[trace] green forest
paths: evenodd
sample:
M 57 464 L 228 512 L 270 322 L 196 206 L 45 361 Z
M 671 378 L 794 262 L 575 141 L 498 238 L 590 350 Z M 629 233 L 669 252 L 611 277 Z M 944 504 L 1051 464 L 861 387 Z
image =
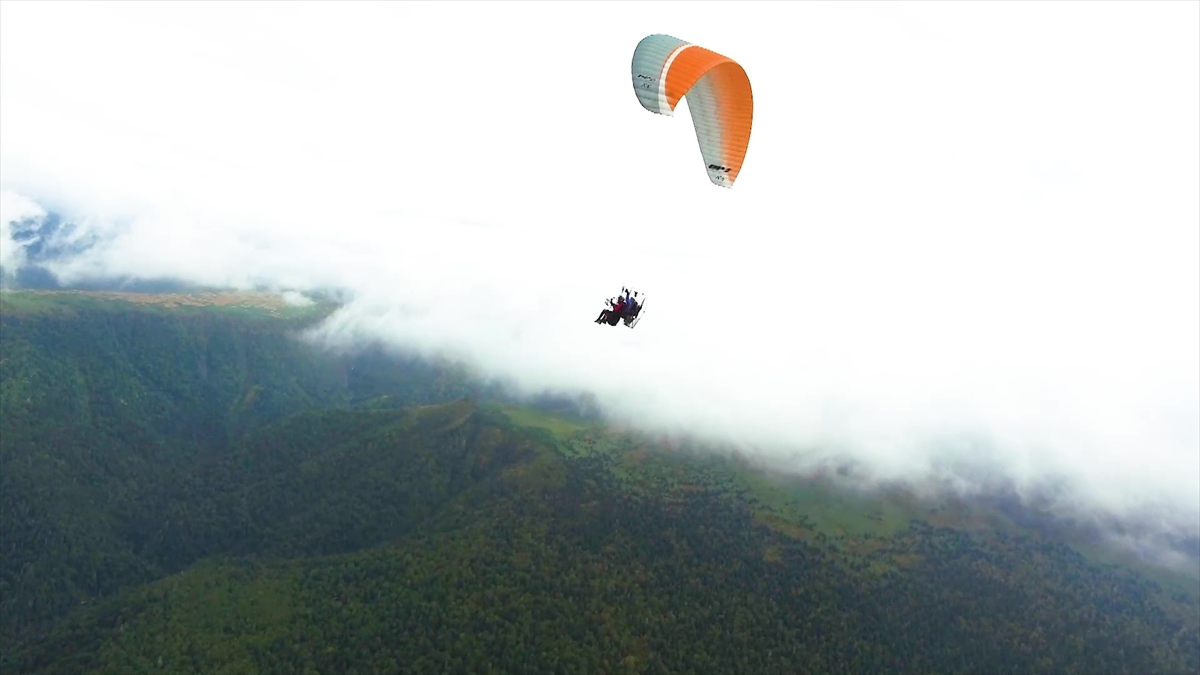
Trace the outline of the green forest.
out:
M 1200 581 L 1109 562 L 978 506 L 929 507 L 898 498 L 850 496 L 820 482 L 775 479 L 732 457 L 666 446 L 566 409 L 525 406 L 460 367 L 370 349 L 350 354 L 323 352 L 301 339 L 302 331 L 335 309 L 327 303 L 301 308 L 161 297 L 142 303 L 98 293 L 0 293 L 0 670 L 4 673 L 873 673 L 1200 673 Z

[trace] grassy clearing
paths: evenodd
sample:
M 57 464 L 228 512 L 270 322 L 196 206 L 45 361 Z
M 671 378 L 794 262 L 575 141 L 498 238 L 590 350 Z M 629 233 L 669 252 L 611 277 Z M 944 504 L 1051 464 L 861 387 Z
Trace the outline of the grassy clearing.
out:
M 593 428 L 593 425 L 569 420 L 550 414 L 533 409 L 513 406 L 506 406 L 499 409 L 502 413 L 510 419 L 514 425 L 521 427 L 541 428 L 551 432 L 555 438 L 561 441 L 566 440 L 580 432 Z
M 903 499 L 881 499 L 876 495 L 862 495 L 827 484 L 818 479 L 781 478 L 727 456 L 682 450 L 670 450 L 632 435 L 594 431 L 560 441 L 560 452 L 571 457 L 600 457 L 608 460 L 613 474 L 631 489 L 652 491 L 667 495 L 700 489 L 718 492 L 749 503 L 763 518 L 763 522 L 794 535 L 821 532 L 831 537 L 888 535 L 908 525 L 918 510 Z
M 1192 603 L 1200 602 L 1200 570 L 1195 570 L 1190 573 L 1182 570 L 1175 570 L 1151 564 L 1138 558 L 1133 553 L 1097 543 L 1084 543 L 1074 547 L 1093 564 L 1106 567 L 1132 569 L 1136 570 L 1158 585 L 1169 594 L 1179 594 Z
M 79 299 L 70 296 L 58 297 L 43 292 L 29 291 L 16 291 L 4 289 L 0 291 L 0 315 L 45 314 L 69 314 L 80 305 Z
M 334 307 L 331 303 L 317 302 L 302 306 L 289 304 L 280 294 L 263 292 L 135 293 L 101 291 L 47 290 L 5 290 L 0 293 L 0 313 L 7 315 L 69 315 L 82 310 L 105 310 L 128 311 L 135 308 L 153 311 L 171 310 L 179 312 L 216 311 L 237 314 L 265 315 L 285 319 L 315 318 L 331 312 Z

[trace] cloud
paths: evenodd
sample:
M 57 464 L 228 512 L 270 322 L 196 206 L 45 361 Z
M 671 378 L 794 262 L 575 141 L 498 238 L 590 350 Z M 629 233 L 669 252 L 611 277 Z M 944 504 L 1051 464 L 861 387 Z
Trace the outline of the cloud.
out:
M 310 306 L 315 304 L 313 300 L 301 293 L 294 291 L 285 291 L 281 293 L 281 295 L 284 301 L 291 306 L 302 307 Z
M 1108 513 L 1153 513 L 1171 530 L 1200 534 L 1200 52 L 1194 3 L 953 5 L 738 3 L 736 22 L 725 3 L 579 4 L 254 4 L 6 4 L 0 28 L 0 166 L 4 267 L 21 264 L 9 222 L 40 207 L 67 215 L 103 242 L 50 266 L 66 284 L 106 275 L 169 276 L 214 285 L 350 289 L 354 300 L 324 326 L 324 339 L 345 343 L 381 339 L 419 351 L 455 356 L 528 389 L 594 392 L 611 413 L 647 430 L 693 433 L 755 449 L 792 471 L 849 456 L 879 480 L 997 474 L 1026 487 L 1059 485 L 1075 507 Z M 631 51 L 641 37 L 661 30 L 732 55 L 747 68 L 755 89 L 755 128 L 745 167 L 733 191 L 707 183 L 688 116 L 654 117 L 637 106 L 627 77 Z M 649 293 L 646 318 L 634 331 L 591 324 L 601 303 L 624 283 Z
M 35 202 L 18 194 L 3 192 L 0 195 L 0 273 L 7 273 L 22 266 L 25 261 L 25 243 L 17 237 L 16 228 L 21 222 L 45 217 L 46 212 Z

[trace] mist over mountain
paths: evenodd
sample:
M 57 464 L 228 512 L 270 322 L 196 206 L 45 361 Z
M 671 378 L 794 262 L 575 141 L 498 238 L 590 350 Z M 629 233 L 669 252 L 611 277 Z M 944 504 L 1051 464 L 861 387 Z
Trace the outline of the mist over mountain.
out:
M 3 223 L 0 227 L 0 244 L 4 251 L 0 256 L 0 280 L 6 287 L 29 288 L 53 288 L 59 285 L 56 277 L 42 265 L 60 257 L 68 257 L 86 250 L 96 242 L 95 233 L 90 233 L 81 240 L 71 237 L 79 228 L 73 224 L 65 223 L 59 214 L 43 211 L 34 204 L 15 195 L 5 195 L 5 212 L 1 214 Z M 8 213 L 13 208 L 8 205 L 9 201 L 26 202 L 17 207 L 24 213 Z
M 1121 497 L 1121 482 L 1085 497 L 1075 475 L 1014 464 L 1006 446 L 984 433 L 932 435 L 909 457 L 864 453 L 835 434 L 805 444 L 776 442 L 764 412 L 781 401 L 758 399 L 758 407 L 738 406 L 715 425 L 712 420 L 686 428 L 669 417 L 656 419 L 644 405 L 655 384 L 642 391 L 591 384 L 556 373 L 537 373 L 513 364 L 499 367 L 476 351 L 443 347 L 434 337 L 446 328 L 429 325 L 429 334 L 399 328 L 398 320 L 420 325 L 423 313 L 394 306 L 369 288 L 301 286 L 305 293 L 286 291 L 300 303 L 309 296 L 341 303 L 325 320 L 307 329 L 308 338 L 325 349 L 351 354 L 369 351 L 459 362 L 500 390 L 530 401 L 559 401 L 560 409 L 633 426 L 663 440 L 680 439 L 720 454 L 742 453 L 781 475 L 818 475 L 871 491 L 894 484 L 932 498 L 952 494 L 996 506 L 1027 525 L 1120 548 L 1138 558 L 1200 577 L 1200 517 L 1188 509 L 1186 498 L 1180 511 L 1160 494 L 1137 496 L 1132 503 Z M 137 232 L 119 219 L 69 218 L 10 191 L 3 195 L 8 220 L 4 275 L 7 288 L 95 290 L 146 293 L 193 291 L 219 292 L 222 287 L 181 278 L 112 273 L 111 256 Z M 248 285 L 250 289 L 282 291 L 264 275 L 264 283 Z M 768 425 L 766 434 L 745 432 L 755 420 Z M 544 354 L 528 362 L 530 368 L 545 367 Z M 1141 463 L 1141 470 L 1151 473 L 1168 468 Z M 851 426 L 845 429 L 851 439 L 867 437 Z M 842 410 L 843 424 L 854 424 L 851 410 Z M 827 416 L 832 411 L 828 402 L 813 404 Z M 897 439 L 879 439 L 898 452 Z M 654 371 L 655 363 L 643 361 L 638 366 Z M 1192 481 L 1188 476 L 1172 475 L 1173 480 Z M 662 401 L 656 405 L 678 406 L 680 402 Z M 1130 482 L 1125 488 L 1135 491 L 1143 488 Z M 791 394 L 781 391 L 776 396 L 786 400 Z M 696 410 L 712 410 L 711 401 Z M 621 342 L 625 350 L 637 343 Z
M 16 204 L 20 216 L 9 216 L 0 229 L 0 288 L 17 289 L 68 289 L 88 291 L 115 291 L 141 293 L 173 293 L 222 289 L 215 286 L 206 286 L 180 277 L 164 276 L 149 278 L 132 274 L 103 273 L 82 278 L 71 278 L 67 284 L 59 276 L 61 270 L 84 258 L 101 255 L 123 233 L 120 228 L 98 228 L 86 219 L 79 220 L 67 219 L 57 212 L 44 210 L 33 202 L 9 192 L 0 201 Z M 331 290 L 327 295 L 336 296 L 337 292 Z

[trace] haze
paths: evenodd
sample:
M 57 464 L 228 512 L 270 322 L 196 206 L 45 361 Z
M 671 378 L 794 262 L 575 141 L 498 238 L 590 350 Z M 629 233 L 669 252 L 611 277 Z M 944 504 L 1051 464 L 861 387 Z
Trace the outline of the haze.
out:
M 1024 489 L 1058 484 L 1063 503 L 1096 515 L 1150 515 L 1165 532 L 1200 535 L 1200 3 L 748 3 L 37 3 L 8 1 L 0 9 L 0 179 L 3 190 L 0 263 L 8 276 L 25 261 L 10 223 L 46 208 L 63 214 L 103 242 L 52 267 L 64 284 L 122 275 L 296 291 L 346 289 L 352 302 L 321 329 L 320 339 L 340 346 L 374 340 L 462 359 L 530 391 L 594 392 L 610 413 L 648 431 L 693 433 L 760 452 L 788 471 L 851 458 L 873 479 L 918 481 L 950 472 L 1013 481 Z M 671 119 L 640 108 L 630 85 L 629 62 L 638 39 L 661 31 L 729 55 L 747 69 L 756 95 L 754 129 L 744 169 L 732 191 L 708 183 L 685 104 Z M 592 324 L 602 302 L 625 284 L 648 293 L 647 315 L 635 331 Z

